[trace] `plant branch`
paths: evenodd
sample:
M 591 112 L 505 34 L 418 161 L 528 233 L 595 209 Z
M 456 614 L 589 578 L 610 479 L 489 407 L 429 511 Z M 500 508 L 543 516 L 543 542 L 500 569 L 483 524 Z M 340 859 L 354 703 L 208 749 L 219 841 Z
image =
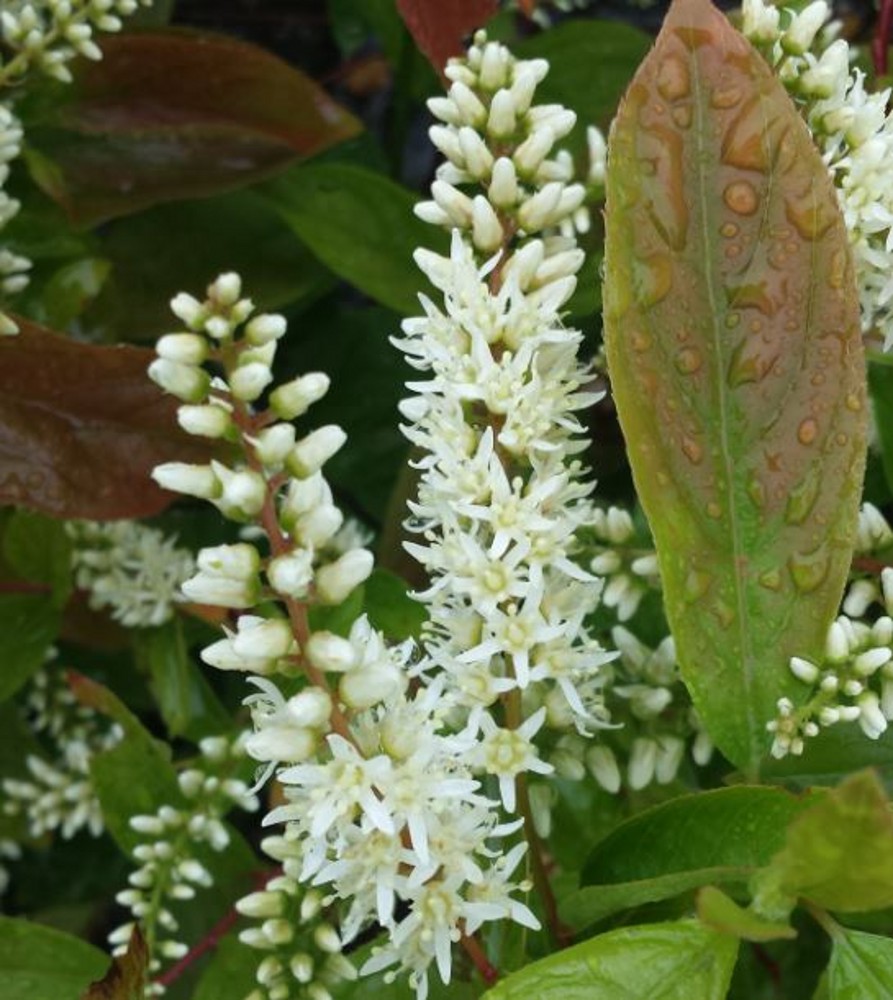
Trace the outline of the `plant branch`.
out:
M 893 22 L 893 0 L 881 0 L 877 24 L 871 46 L 873 64 L 877 77 L 886 76 L 888 69 L 888 50 Z
M 488 960 L 479 942 L 475 937 L 462 934 L 461 944 L 483 979 L 486 985 L 490 986 L 500 978 L 499 972 Z

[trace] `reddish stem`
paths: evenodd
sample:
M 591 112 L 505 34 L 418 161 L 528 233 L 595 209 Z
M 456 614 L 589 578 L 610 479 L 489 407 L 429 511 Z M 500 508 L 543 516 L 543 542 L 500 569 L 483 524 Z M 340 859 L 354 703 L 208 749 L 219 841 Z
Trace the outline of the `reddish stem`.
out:
M 20 594 L 47 594 L 52 592 L 52 587 L 46 584 L 44 584 L 21 580 L 13 580 L 9 581 L 0 581 L 0 593 Z
M 183 957 L 163 973 L 154 978 L 154 982 L 166 987 L 170 985 L 182 976 L 192 964 L 209 951 L 213 950 L 228 933 L 239 918 L 239 914 L 234 905 Z M 278 867 L 267 873 L 256 873 L 253 877 L 254 890 L 261 891 L 269 881 L 282 873 L 282 869 Z
M 878 575 L 885 569 L 892 565 L 888 562 L 865 556 L 861 556 L 853 559 L 852 564 L 853 569 L 872 574 Z
M 887 75 L 888 65 L 888 50 L 893 22 L 893 0 L 881 0 L 878 19 L 874 37 L 871 46 L 873 62 L 876 75 L 880 77 Z
M 488 960 L 478 940 L 474 936 L 462 935 L 461 942 L 462 946 L 471 959 L 487 986 L 493 985 L 499 978 L 499 972 Z

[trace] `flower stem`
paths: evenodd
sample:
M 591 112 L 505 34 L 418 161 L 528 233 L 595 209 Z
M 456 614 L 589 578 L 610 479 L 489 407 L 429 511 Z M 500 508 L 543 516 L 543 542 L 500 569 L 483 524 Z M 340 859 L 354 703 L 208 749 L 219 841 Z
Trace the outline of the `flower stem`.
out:
M 893 22 L 893 0 L 881 0 L 877 24 L 871 46 L 872 56 L 875 72 L 878 77 L 886 76 L 888 68 L 888 50 Z
M 477 939 L 473 936 L 463 935 L 461 941 L 462 946 L 477 969 L 487 986 L 493 985 L 500 977 L 498 970 L 490 963 Z

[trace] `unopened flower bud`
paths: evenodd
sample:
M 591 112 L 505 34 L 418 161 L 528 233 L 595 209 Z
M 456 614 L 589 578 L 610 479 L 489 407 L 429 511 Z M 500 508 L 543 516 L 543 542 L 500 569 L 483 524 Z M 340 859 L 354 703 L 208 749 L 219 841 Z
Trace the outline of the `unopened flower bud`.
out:
M 312 729 L 316 729 L 327 724 L 332 710 L 332 699 L 328 692 L 318 687 L 309 687 L 288 699 L 286 703 L 286 712 L 291 720 L 295 725 Z
M 355 588 L 366 580 L 372 572 L 374 561 L 371 553 L 364 549 L 354 549 L 345 553 L 333 562 L 320 568 L 316 575 L 316 593 L 323 604 L 340 604 Z
M 344 431 L 337 425 L 326 425 L 312 432 L 296 444 L 287 461 L 288 468 L 293 474 L 301 478 L 309 476 L 318 471 L 332 456 L 338 452 L 345 442 L 347 437 Z
M 171 300 L 170 305 L 172 312 L 194 331 L 202 327 L 206 314 L 205 308 L 199 301 L 189 294 L 180 292 Z
M 267 567 L 267 577 L 270 585 L 279 595 L 300 599 L 304 598 L 313 579 L 312 551 L 301 549 L 285 555 L 274 558 Z
M 210 466 L 192 464 L 177 462 L 169 462 L 155 467 L 150 475 L 162 488 L 175 492 L 210 500 L 216 499 L 222 492 L 221 484 Z
M 193 365 L 183 364 L 163 358 L 158 358 L 149 365 L 148 376 L 165 391 L 186 402 L 197 403 L 203 401 L 207 396 L 211 377 L 202 369 Z
M 221 463 L 212 460 L 211 466 L 221 483 L 222 491 L 215 503 L 228 517 L 239 518 L 251 518 L 260 513 L 266 498 L 266 483 L 260 474 L 249 468 L 232 470 Z
M 293 425 L 289 423 L 277 423 L 260 431 L 253 442 L 256 455 L 265 466 L 279 467 L 285 460 L 295 444 L 295 430 Z
M 398 693 L 401 689 L 404 677 L 394 665 L 385 664 L 366 669 L 353 670 L 343 675 L 339 683 L 338 691 L 342 702 L 350 708 L 359 711 L 366 710 Z
M 278 761 L 286 763 L 299 763 L 308 759 L 315 751 L 317 744 L 317 733 L 310 729 L 287 725 L 268 725 L 247 737 L 245 741 L 246 752 L 252 759 L 263 762 Z
M 287 329 L 287 323 L 284 316 L 277 314 L 260 314 L 252 319 L 245 328 L 245 338 L 250 344 L 260 345 L 280 339 L 285 333 Z
M 232 647 L 237 655 L 249 657 L 270 658 L 280 658 L 289 654 L 296 646 L 290 622 L 282 618 L 265 619 L 255 615 L 243 615 L 238 619 L 237 626 L 238 631 L 232 640 Z
M 185 431 L 193 435 L 211 438 L 219 438 L 225 436 L 232 427 L 232 420 L 229 413 L 223 407 L 216 405 L 183 405 L 178 408 L 177 413 L 178 422 Z
M 243 580 L 253 580 L 260 569 L 260 557 L 256 548 L 248 543 L 237 543 L 233 544 L 202 548 L 197 557 L 198 568 L 205 572 Z
M 304 414 L 310 406 L 325 395 L 330 385 L 330 380 L 325 374 L 313 372 L 297 378 L 278 387 L 270 393 L 269 401 L 271 409 L 283 420 L 292 420 Z
M 352 670 L 357 664 L 357 655 L 351 643 L 346 639 L 327 631 L 312 632 L 306 645 L 306 653 L 312 664 L 318 669 L 329 672 L 343 672 Z
M 207 359 L 209 351 L 207 339 L 202 336 L 192 333 L 173 333 L 162 336 L 156 344 L 155 350 L 159 358 L 185 365 L 199 365 Z
M 261 362 L 251 362 L 240 366 L 230 373 L 229 381 L 230 391 L 235 398 L 246 402 L 254 402 L 272 381 L 273 376 L 269 366 Z
M 213 283 L 207 288 L 209 298 L 214 299 L 220 306 L 230 306 L 235 304 L 241 295 L 242 283 L 241 278 L 236 272 L 226 272 L 217 277 Z

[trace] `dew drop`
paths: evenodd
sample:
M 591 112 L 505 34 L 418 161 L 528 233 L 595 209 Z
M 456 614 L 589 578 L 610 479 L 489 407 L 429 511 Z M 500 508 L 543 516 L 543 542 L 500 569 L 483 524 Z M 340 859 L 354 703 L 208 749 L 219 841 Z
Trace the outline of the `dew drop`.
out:
M 736 313 L 731 313 L 726 316 L 725 325 L 727 328 L 732 329 L 738 326 L 740 322 L 740 315 Z
M 671 55 L 662 62 L 657 73 L 657 88 L 660 94 L 668 101 L 673 101 L 688 96 L 690 92 L 690 75 L 687 63 L 680 56 Z
M 756 507 L 761 509 L 765 506 L 766 498 L 765 487 L 762 481 L 752 472 L 747 480 L 746 491 L 749 497 Z
M 781 589 L 782 583 L 782 577 L 779 569 L 772 569 L 764 572 L 758 578 L 759 584 L 765 588 L 773 591 L 777 591 Z
M 699 464 L 703 458 L 703 448 L 693 439 L 687 436 L 682 438 L 681 447 L 683 452 L 688 459 L 695 465 Z
M 742 100 L 742 93 L 740 89 L 733 86 L 721 87 L 714 88 L 710 96 L 710 103 L 713 108 L 721 110 L 729 109 L 734 107 Z
M 853 412 L 860 412 L 862 409 L 862 401 L 858 394 L 854 393 L 849 393 L 846 397 L 845 402 L 846 408 Z
M 672 286 L 672 263 L 670 257 L 664 254 L 654 254 L 647 257 L 639 258 L 634 261 L 634 280 L 638 300 L 642 307 L 647 308 L 656 304 L 663 300 L 669 292 Z
M 818 433 L 818 425 L 815 419 L 810 417 L 803 420 L 800 424 L 797 431 L 797 437 L 799 442 L 804 445 L 811 445 L 815 440 Z
M 732 238 L 738 234 L 739 228 L 734 222 L 725 222 L 720 228 L 720 233 L 723 237 Z
M 827 545 L 823 544 L 813 552 L 797 554 L 790 557 L 788 564 L 791 576 L 796 587 L 803 592 L 810 592 L 818 588 L 827 576 L 829 568 L 830 561 Z
M 683 594 L 684 600 L 688 603 L 694 603 L 705 595 L 711 586 L 713 578 L 708 572 L 694 568 L 687 575 L 683 585 Z
M 730 183 L 723 192 L 723 199 L 728 208 L 737 214 L 749 216 L 755 213 L 758 207 L 759 201 L 757 193 L 752 184 L 747 181 L 741 180 Z
M 651 346 L 653 342 L 652 337 L 646 332 L 640 329 L 634 329 L 630 335 L 630 342 L 634 350 L 638 353 L 642 353 L 648 350 Z
M 727 259 L 734 259 L 740 255 L 742 249 L 740 244 L 731 244 L 725 248 L 724 255 Z
M 828 272 L 828 285 L 833 289 L 837 290 L 842 288 L 844 284 L 846 271 L 847 256 L 845 251 L 838 249 L 832 255 Z
M 717 601 L 711 610 L 718 622 L 721 628 L 727 629 L 731 626 L 735 619 L 734 610 L 722 601 Z
M 812 463 L 802 482 L 789 493 L 784 517 L 787 523 L 797 525 L 802 524 L 806 519 L 814 507 L 819 494 L 821 482 L 821 467 L 817 461 Z
M 813 241 L 823 236 L 831 227 L 835 220 L 836 205 L 833 207 L 816 197 L 805 199 L 801 202 L 788 201 L 785 206 L 786 218 L 794 227 L 803 239 Z
M 687 129 L 691 126 L 692 120 L 692 109 L 688 106 L 680 106 L 672 109 L 671 116 L 674 123 L 681 129 Z
M 825 383 L 826 379 L 825 375 L 821 373 L 817 373 L 812 376 L 810 380 L 810 384 L 817 387 L 822 385 Z
M 719 503 L 712 501 L 706 505 L 706 512 L 709 517 L 713 519 L 719 519 L 722 514 L 722 509 Z
M 676 354 L 675 361 L 675 366 L 680 373 L 685 374 L 692 374 L 696 372 L 701 368 L 702 362 L 702 358 L 700 352 L 694 348 L 688 347 L 684 347 Z
M 848 442 L 848 436 L 844 433 L 838 433 L 835 438 L 835 442 L 840 446 L 845 446 Z

